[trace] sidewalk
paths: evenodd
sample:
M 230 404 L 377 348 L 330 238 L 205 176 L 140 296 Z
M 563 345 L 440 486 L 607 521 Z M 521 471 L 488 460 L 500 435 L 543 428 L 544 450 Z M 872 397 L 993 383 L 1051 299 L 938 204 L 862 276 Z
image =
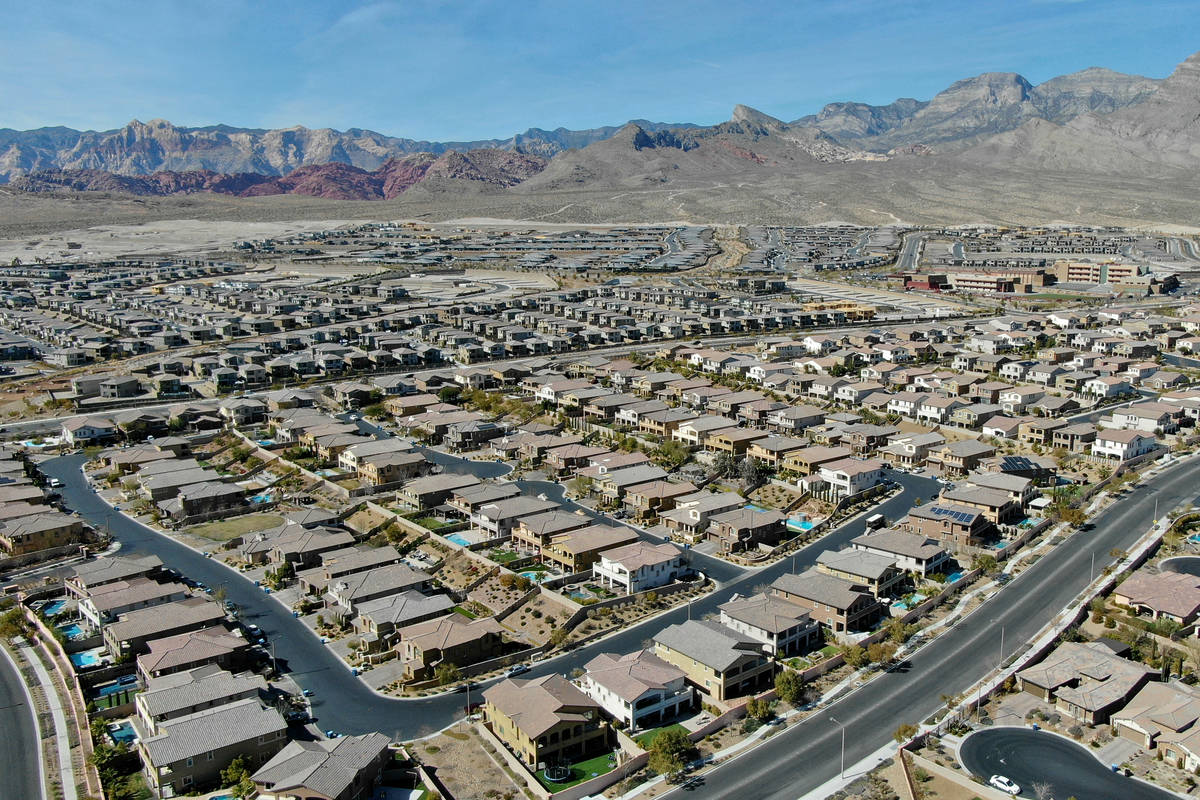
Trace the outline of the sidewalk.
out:
M 52 679 L 34 648 L 21 638 L 19 646 L 22 654 L 33 668 L 50 709 L 54 725 L 54 737 L 59 767 L 58 780 L 61 786 L 63 800 L 78 800 L 70 743 L 70 731 L 59 694 Z

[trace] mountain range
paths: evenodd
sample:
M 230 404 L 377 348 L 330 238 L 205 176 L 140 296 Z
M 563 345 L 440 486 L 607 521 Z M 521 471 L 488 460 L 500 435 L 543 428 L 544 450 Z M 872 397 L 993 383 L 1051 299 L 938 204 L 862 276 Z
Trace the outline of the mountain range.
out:
M 1014 194 L 996 203 L 1037 205 L 1059 195 L 1080 208 L 1100 202 L 1088 186 L 1114 186 L 1114 205 L 1136 194 L 1143 209 L 1171 206 L 1175 198 L 1196 199 L 1189 186 L 1200 159 L 1200 57 L 1197 53 L 1162 80 L 1092 68 L 1034 85 L 1016 73 L 989 73 L 957 82 L 927 101 L 903 98 L 886 105 L 831 103 L 815 114 L 786 122 L 746 106 L 736 106 L 729 121 L 709 126 L 639 121 L 582 131 L 533 129 L 506 139 L 471 142 L 418 142 L 361 130 L 182 128 L 160 119 L 103 132 L 50 128 L 27 131 L 0 130 L 0 176 L 19 192 L 97 191 L 149 196 L 208 193 L 251 197 L 284 193 L 336 200 L 398 200 L 449 208 L 474 206 L 513 215 L 537 211 L 562 221 L 625 219 L 638 212 L 661 218 L 727 218 L 731 215 L 804 216 L 833 206 L 835 192 L 862 192 L 867 210 L 884 217 L 959 201 L 962 208 L 989 208 L 985 185 Z

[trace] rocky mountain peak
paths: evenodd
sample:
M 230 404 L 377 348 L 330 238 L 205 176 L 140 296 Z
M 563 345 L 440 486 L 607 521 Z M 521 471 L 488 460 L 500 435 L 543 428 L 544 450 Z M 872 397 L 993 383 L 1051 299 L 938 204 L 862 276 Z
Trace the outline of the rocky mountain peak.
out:
M 731 118 L 731 122 L 754 128 L 771 129 L 781 129 L 786 126 L 782 121 L 751 107 L 741 104 L 734 106 Z
M 1016 73 L 990 72 L 956 82 L 933 98 L 930 102 L 929 109 L 961 107 L 971 104 L 991 106 L 1015 105 L 1028 100 L 1033 86 L 1022 76 Z

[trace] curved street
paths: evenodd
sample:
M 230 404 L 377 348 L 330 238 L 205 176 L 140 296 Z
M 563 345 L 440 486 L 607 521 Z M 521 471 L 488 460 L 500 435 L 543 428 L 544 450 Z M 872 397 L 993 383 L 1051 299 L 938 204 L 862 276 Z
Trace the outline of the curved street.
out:
M 1020 797 L 1036 798 L 1035 784 L 1048 784 L 1050 798 L 1120 798 L 1124 800 L 1172 800 L 1175 794 L 1113 772 L 1094 757 L 1087 748 L 1056 734 L 1015 727 L 1001 727 L 976 732 L 968 736 L 960 745 L 959 758 L 968 771 L 986 781 L 993 775 L 1004 775 L 1020 787 Z
M 7 758 L 0 781 L 0 800 L 32 800 L 43 797 L 41 769 L 41 758 L 35 716 L 26 687 L 19 672 L 6 652 L 0 652 L 0 731 L 4 732 L 5 751 L 13 757 Z M 19 753 L 24 755 L 19 758 L 14 756 Z
M 66 504 L 96 526 L 109 529 L 124 553 L 157 555 L 166 565 L 212 587 L 225 587 L 228 598 L 243 608 L 243 618 L 260 626 L 272 641 L 279 664 L 300 686 L 313 691 L 313 712 L 321 729 L 349 733 L 380 731 L 399 740 L 430 734 L 461 717 L 466 697 L 454 693 L 419 699 L 384 698 L 351 674 L 350 669 L 284 606 L 262 592 L 233 569 L 111 509 L 87 483 L 80 469 L 86 457 L 72 454 L 47 461 L 40 466 L 45 473 L 64 482 L 60 492 Z M 736 591 L 746 594 L 792 569 L 802 570 L 814 565 L 818 555 L 826 549 L 838 549 L 865 530 L 862 520 L 848 522 L 791 557 L 764 569 L 742 570 L 720 561 L 731 579 L 719 582 L 718 588 L 684 607 L 680 607 L 588 645 L 536 664 L 527 677 L 536 677 L 554 672 L 569 673 L 602 652 L 627 652 L 643 647 L 653 634 L 667 625 L 712 613 Z M 908 511 L 916 497 L 929 497 L 938 487 L 932 479 L 899 473 L 896 477 L 904 489 L 874 509 L 892 519 Z

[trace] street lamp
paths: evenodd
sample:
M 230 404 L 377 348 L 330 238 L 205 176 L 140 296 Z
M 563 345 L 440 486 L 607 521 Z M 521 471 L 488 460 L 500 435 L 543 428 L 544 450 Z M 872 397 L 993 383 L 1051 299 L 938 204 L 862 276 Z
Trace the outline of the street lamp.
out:
M 841 747 L 840 764 L 839 779 L 844 779 L 844 766 L 845 744 L 845 726 L 840 721 L 830 715 L 828 719 L 839 726 L 841 730 Z

